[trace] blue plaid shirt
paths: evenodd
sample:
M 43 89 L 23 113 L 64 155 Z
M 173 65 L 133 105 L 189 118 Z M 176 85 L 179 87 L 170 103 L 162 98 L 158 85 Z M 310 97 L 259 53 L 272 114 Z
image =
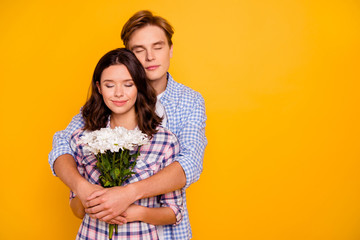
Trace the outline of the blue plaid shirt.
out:
M 175 160 L 179 162 L 183 169 L 186 175 L 186 188 L 199 179 L 203 166 L 203 157 L 205 148 L 207 144 L 207 140 L 205 134 L 205 123 L 206 119 L 204 99 L 201 94 L 173 80 L 172 76 L 168 72 L 168 82 L 164 94 L 160 99 L 161 104 L 165 107 L 167 118 L 166 127 L 176 135 L 180 143 L 180 153 Z M 70 138 L 74 131 L 84 126 L 84 122 L 81 113 L 75 116 L 65 130 L 55 133 L 53 140 L 53 148 L 49 155 L 49 163 L 54 174 L 53 165 L 57 157 L 66 154 L 70 154 L 74 156 L 69 144 Z M 183 191 L 184 209 L 183 220 L 178 226 L 164 226 L 164 235 L 165 239 L 190 239 L 192 236 L 187 208 L 185 191 Z

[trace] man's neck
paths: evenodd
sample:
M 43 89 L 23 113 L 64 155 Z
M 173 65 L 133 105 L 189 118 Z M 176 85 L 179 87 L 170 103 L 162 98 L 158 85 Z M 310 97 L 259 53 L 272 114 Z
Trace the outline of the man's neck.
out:
M 167 74 L 165 77 L 158 80 L 154 80 L 150 81 L 150 83 L 155 90 L 156 94 L 157 95 L 158 95 L 165 91 L 167 84 Z

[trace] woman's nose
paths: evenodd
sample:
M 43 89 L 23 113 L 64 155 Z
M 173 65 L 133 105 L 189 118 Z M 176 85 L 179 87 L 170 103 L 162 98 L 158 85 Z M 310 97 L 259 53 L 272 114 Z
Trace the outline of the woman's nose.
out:
M 118 85 L 115 89 L 115 95 L 116 97 L 120 97 L 124 95 L 124 91 L 123 87 L 119 86 Z

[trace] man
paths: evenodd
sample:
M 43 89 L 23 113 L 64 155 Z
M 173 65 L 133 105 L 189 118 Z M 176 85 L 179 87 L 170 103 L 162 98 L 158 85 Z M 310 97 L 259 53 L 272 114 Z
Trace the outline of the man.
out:
M 108 188 L 104 189 L 97 185 L 93 185 L 86 181 L 78 172 L 69 145 L 69 140 L 73 132 L 84 124 L 81 114 L 76 115 L 66 129 L 55 134 L 53 142 L 53 148 L 49 155 L 49 162 L 53 171 L 77 196 L 86 209 L 86 211 L 92 218 L 96 218 L 109 223 L 115 223 L 130 204 L 139 199 L 167 193 L 182 188 L 186 188 L 199 179 L 202 168 L 202 161 L 207 141 L 205 134 L 205 123 L 206 119 L 204 101 L 200 94 L 181 84 L 175 82 L 168 72 L 173 50 L 172 38 L 173 30 L 170 24 L 164 19 L 158 16 L 154 16 L 148 11 L 140 11 L 132 16 L 124 26 L 121 35 L 124 45 L 134 53 L 145 69 L 147 75 L 158 96 L 156 111 L 159 116 L 163 117 L 163 126 L 169 129 L 178 137 L 181 147 L 179 155 L 172 164 L 150 178 L 122 187 Z M 185 210 L 182 222 L 176 226 L 163 226 L 164 239 L 191 239 L 191 230 L 185 200 L 184 205 Z M 184 199 L 186 199 L 184 190 Z

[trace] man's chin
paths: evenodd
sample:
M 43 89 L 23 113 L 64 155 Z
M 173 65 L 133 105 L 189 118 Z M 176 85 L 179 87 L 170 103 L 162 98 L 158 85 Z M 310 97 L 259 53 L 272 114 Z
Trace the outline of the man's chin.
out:
M 165 74 L 161 76 L 153 74 L 148 74 L 147 77 L 151 82 L 160 81 L 163 79 L 166 79 L 166 74 Z

